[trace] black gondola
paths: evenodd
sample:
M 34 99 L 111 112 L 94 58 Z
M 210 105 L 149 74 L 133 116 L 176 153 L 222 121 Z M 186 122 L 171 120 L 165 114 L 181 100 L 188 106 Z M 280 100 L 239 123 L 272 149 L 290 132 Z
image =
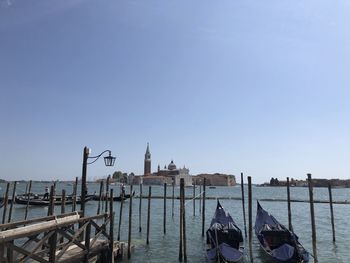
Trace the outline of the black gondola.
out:
M 262 208 L 259 202 L 257 202 L 257 213 L 255 225 L 255 232 L 258 239 L 261 247 L 268 255 L 276 260 L 284 262 L 300 262 L 300 263 L 309 261 L 309 254 L 301 244 L 299 243 L 297 235 L 278 222 L 275 218 Z
M 47 206 L 50 204 L 50 200 L 41 198 L 29 198 L 29 201 L 27 196 L 16 196 L 15 199 L 15 203 L 18 204 L 26 205 L 28 204 L 34 206 Z M 69 197 L 67 197 L 65 201 L 65 204 L 68 205 L 73 204 L 73 198 Z M 62 198 L 56 199 L 55 197 L 54 205 L 61 205 L 62 203 Z M 93 195 L 89 195 L 85 197 L 85 202 L 87 202 L 93 199 Z M 78 204 L 82 203 L 81 202 L 81 198 L 79 197 L 77 197 L 76 202 Z
M 241 247 L 241 242 L 243 242 L 243 238 L 242 233 L 238 226 L 235 223 L 230 214 L 225 212 L 225 211 L 218 200 L 216 210 L 213 218 L 211 222 L 210 227 L 206 232 L 207 236 L 207 243 L 210 247 L 207 251 L 207 256 L 209 260 L 213 260 L 223 262 L 239 262 L 243 257 L 243 247 Z

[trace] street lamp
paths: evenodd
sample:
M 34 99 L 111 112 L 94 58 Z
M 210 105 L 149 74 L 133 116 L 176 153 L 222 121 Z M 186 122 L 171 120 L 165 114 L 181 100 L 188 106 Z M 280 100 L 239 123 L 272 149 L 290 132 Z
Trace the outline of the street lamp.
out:
M 83 154 L 82 176 L 81 196 L 81 205 L 82 217 L 84 217 L 85 211 L 85 207 L 86 187 L 87 167 L 88 164 L 91 164 L 97 161 L 103 154 L 108 152 L 109 154 L 110 155 L 104 157 L 104 161 L 106 166 L 114 166 L 115 161 L 116 157 L 113 157 L 110 150 L 106 150 L 104 151 L 100 154 L 96 156 L 89 157 L 90 151 L 89 147 L 84 147 Z M 88 159 L 92 159 L 92 161 L 88 163 Z

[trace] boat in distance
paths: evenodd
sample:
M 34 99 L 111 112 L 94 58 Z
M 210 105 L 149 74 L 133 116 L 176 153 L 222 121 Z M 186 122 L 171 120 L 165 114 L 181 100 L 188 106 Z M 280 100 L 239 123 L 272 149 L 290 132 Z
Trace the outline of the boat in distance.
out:
M 32 197 L 28 198 L 27 196 L 15 196 L 15 203 L 17 204 L 37 206 L 49 206 L 50 204 L 50 199 L 46 199 L 38 197 Z M 71 196 L 66 197 L 66 198 L 64 203 L 67 205 L 73 204 L 74 200 Z M 62 198 L 55 198 L 54 203 L 54 205 L 62 205 Z M 93 199 L 93 195 L 89 195 L 85 197 L 85 202 L 87 202 Z M 81 198 L 79 195 L 76 200 L 76 204 L 81 204 Z
M 226 212 L 218 200 L 216 209 L 209 228 L 206 233 L 207 237 L 207 244 L 209 245 L 209 249 L 207 249 L 207 256 L 209 260 L 217 262 L 226 262 L 230 263 L 235 262 L 240 262 L 243 257 L 243 248 L 241 244 L 243 240 L 242 232 L 241 231 L 232 218 L 229 213 Z
M 301 244 L 298 240 L 298 236 L 292 231 L 288 230 L 285 226 L 279 223 L 275 218 L 262 208 L 259 202 L 257 202 L 257 213 L 255 225 L 255 232 L 261 247 L 266 253 L 267 255 L 276 260 L 282 262 L 294 262 L 303 263 L 309 261 L 309 254 Z

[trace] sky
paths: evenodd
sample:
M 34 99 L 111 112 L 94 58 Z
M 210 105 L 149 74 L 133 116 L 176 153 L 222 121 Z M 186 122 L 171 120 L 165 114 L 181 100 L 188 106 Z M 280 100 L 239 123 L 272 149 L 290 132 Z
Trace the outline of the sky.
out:
M 114 168 L 105 167 L 102 160 L 88 166 L 88 180 L 105 177 L 117 170 L 129 173 L 142 174 L 146 145 L 150 144 L 153 171 L 168 164 L 173 160 L 178 167 L 186 166 L 193 175 L 201 173 L 222 173 L 251 176 L 254 184 L 269 181 L 271 177 L 305 179 L 308 172 L 315 178 L 334 178 L 349 179 L 350 133 L 350 15 L 350 2 L 346 0 L 265 0 L 223 0 L 219 1 L 201 0 L 152 0 L 148 1 L 136 0 L 72 0 L 68 1 L 48 0 L 0 0 L 0 178 L 8 180 L 72 180 L 81 176 L 83 147 L 91 147 L 91 156 L 96 156 L 108 148 L 117 159 Z

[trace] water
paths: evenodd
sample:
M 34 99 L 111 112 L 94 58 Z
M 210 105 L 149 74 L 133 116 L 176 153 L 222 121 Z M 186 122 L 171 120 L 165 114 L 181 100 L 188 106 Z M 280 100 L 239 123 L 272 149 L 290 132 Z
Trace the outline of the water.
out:
M 179 236 L 179 201 L 175 200 L 174 216 L 172 219 L 172 199 L 167 199 L 167 218 L 166 235 L 163 234 L 163 199 L 151 199 L 151 208 L 150 244 L 146 246 L 147 208 L 147 199 L 142 199 L 142 233 L 139 232 L 139 199 L 134 197 L 133 202 L 132 231 L 132 242 L 135 246 L 130 260 L 124 259 L 123 262 L 178 262 Z M 315 207 L 317 240 L 317 251 L 319 262 L 350 262 L 350 252 L 347 245 L 350 241 L 350 229 L 347 224 L 350 217 L 350 205 L 334 204 L 334 209 L 336 232 L 336 244 L 332 243 L 332 231 L 330 221 L 330 213 L 329 204 L 322 204 L 316 203 Z M 193 200 L 186 200 L 186 216 L 187 250 L 188 262 L 208 262 L 205 255 L 205 241 L 202 237 L 202 219 L 199 215 L 199 200 L 196 201 L 195 217 L 193 215 Z M 311 225 L 309 203 L 292 203 L 292 221 L 294 229 L 298 236 L 300 241 L 308 251 L 312 253 Z M 253 223 L 255 219 L 256 207 L 256 200 L 266 198 L 286 198 L 286 189 L 281 187 L 253 187 Z M 288 225 L 287 202 L 261 202 L 263 208 L 271 213 L 283 224 Z M 224 207 L 232 216 L 243 232 L 244 228 L 241 200 L 222 199 L 221 202 Z M 240 186 L 234 187 L 218 187 L 214 189 L 207 189 L 207 197 L 226 197 L 241 198 Z M 122 222 L 121 240 L 127 241 L 128 235 L 128 218 L 129 200 L 124 203 Z M 259 248 L 258 240 L 253 235 L 253 257 L 255 263 L 270 262 Z M 293 187 L 291 191 L 291 199 L 308 200 L 308 188 Z M 333 200 L 338 201 L 350 200 L 350 189 L 333 189 Z M 208 227 L 216 206 L 216 200 L 206 200 L 206 228 Z M 314 200 L 328 200 L 328 188 L 314 188 Z M 47 215 L 47 207 L 30 207 L 29 218 Z M 24 216 L 24 206 L 14 205 L 13 220 L 22 220 Z M 115 221 L 115 237 L 117 237 L 120 203 L 114 201 Z M 92 215 L 96 213 L 97 207 L 97 201 L 91 201 L 86 204 L 87 214 Z M 163 196 L 163 186 L 152 186 L 152 196 Z M 65 183 L 58 183 L 57 188 L 58 193 L 64 188 L 69 194 L 72 190 L 72 186 Z M 43 193 L 46 184 L 37 183 L 33 185 L 33 192 Z M 89 183 L 89 192 L 99 191 L 99 183 Z M 17 188 L 19 194 L 25 192 L 25 183 L 20 183 Z M 186 188 L 186 196 L 192 196 L 194 189 Z M 148 187 L 143 185 L 143 195 L 148 196 Z M 119 187 L 113 186 L 115 194 L 119 195 Z M 5 191 L 5 185 L 1 184 L 0 195 Z M 168 196 L 172 196 L 172 188 L 168 187 Z M 179 196 L 179 188 L 175 187 L 175 195 Z M 136 196 L 139 192 L 139 187 L 135 186 Z M 71 206 L 67 206 L 65 211 L 70 211 Z M 59 213 L 60 207 L 56 207 L 56 212 Z M 247 256 L 243 262 L 249 262 Z M 198 186 L 195 193 L 199 192 Z M 244 192 L 247 196 L 247 188 Z

